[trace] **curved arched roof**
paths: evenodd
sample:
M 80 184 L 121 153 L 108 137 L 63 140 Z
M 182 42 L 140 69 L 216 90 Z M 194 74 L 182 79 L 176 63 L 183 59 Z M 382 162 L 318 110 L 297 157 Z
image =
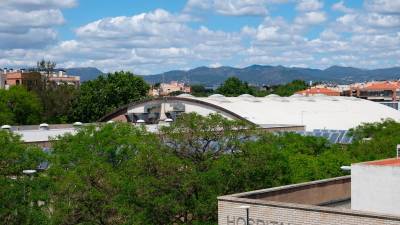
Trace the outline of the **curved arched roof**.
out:
M 324 129 L 347 130 L 367 122 L 377 122 L 383 119 L 390 118 L 400 122 L 400 112 L 394 109 L 379 103 L 352 97 L 332 96 L 317 96 L 269 97 L 253 97 L 257 101 L 251 100 L 250 102 L 248 97 L 227 97 L 219 95 L 210 97 L 192 97 L 188 98 L 182 97 L 170 97 L 162 98 L 166 101 L 171 100 L 194 101 L 199 104 L 218 109 L 233 115 L 237 118 L 243 118 L 255 124 L 270 124 L 305 125 L 307 130 L 320 129 Z M 110 118 L 110 116 L 104 117 L 102 121 L 106 118 Z M 130 106 L 125 106 L 125 110 Z

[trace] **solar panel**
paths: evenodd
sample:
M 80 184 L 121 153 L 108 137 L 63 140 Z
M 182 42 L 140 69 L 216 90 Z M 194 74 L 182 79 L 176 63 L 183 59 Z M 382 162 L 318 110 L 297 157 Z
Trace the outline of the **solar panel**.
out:
M 323 137 L 327 139 L 328 141 L 332 143 L 349 144 L 353 141 L 353 137 L 351 136 L 347 136 L 348 132 L 347 130 L 328 130 L 316 129 L 312 131 L 296 131 L 295 133 L 299 134 L 303 136 L 308 136 Z
M 338 138 L 340 133 L 338 132 L 334 132 L 336 133 L 332 133 L 329 139 L 330 142 L 333 143 L 337 143 L 338 142 Z

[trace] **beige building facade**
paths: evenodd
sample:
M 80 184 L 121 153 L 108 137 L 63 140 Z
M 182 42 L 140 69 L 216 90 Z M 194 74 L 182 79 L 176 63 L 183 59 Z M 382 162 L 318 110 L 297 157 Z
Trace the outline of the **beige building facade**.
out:
M 351 210 L 351 176 L 345 176 L 336 178 L 286 186 L 230 195 L 218 197 L 218 225 L 289 225 L 352 225 L 400 225 L 400 216 L 396 215 L 385 214 L 353 210 Z M 248 207 L 248 218 L 246 212 Z

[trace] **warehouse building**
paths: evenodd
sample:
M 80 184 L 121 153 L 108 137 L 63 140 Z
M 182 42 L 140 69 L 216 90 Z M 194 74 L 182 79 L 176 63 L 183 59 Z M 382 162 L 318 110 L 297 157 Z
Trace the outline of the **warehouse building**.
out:
M 309 225 L 354 225 L 358 224 L 369 225 L 381 224 L 400 225 L 400 190 L 398 186 L 400 182 L 400 158 L 355 164 L 351 166 L 351 176 L 347 176 L 273 188 L 242 193 L 218 197 L 218 225 L 243 225 L 247 224 L 258 225 L 298 225 L 302 224 Z
M 175 120 L 180 114 L 185 113 L 195 112 L 201 115 L 207 115 L 211 113 L 218 113 L 229 119 L 240 119 L 245 120 L 262 127 L 269 127 L 278 126 L 283 127 L 300 126 L 304 126 L 307 131 L 313 131 L 317 129 L 330 130 L 348 130 L 364 123 L 377 122 L 387 118 L 400 121 L 400 112 L 384 105 L 374 102 L 352 97 L 318 95 L 306 96 L 296 94 L 290 97 L 280 97 L 276 95 L 271 95 L 264 97 L 256 97 L 245 94 L 238 97 L 226 97 L 222 95 L 216 94 L 206 97 L 194 97 L 188 94 L 183 94 L 176 97 L 166 97 L 149 99 L 129 104 L 103 117 L 98 121 L 103 122 L 111 120 L 129 122 L 143 121 L 149 124 L 155 124 L 166 119 L 170 119 Z

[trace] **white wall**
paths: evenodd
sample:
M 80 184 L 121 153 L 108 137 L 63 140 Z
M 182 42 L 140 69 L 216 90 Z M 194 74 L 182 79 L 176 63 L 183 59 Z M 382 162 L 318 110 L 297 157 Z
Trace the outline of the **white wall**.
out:
M 377 166 L 365 164 L 356 164 L 351 166 L 351 187 L 352 191 L 351 202 L 351 208 L 354 210 L 359 210 L 380 213 L 391 214 L 399 216 L 400 214 L 400 166 Z

